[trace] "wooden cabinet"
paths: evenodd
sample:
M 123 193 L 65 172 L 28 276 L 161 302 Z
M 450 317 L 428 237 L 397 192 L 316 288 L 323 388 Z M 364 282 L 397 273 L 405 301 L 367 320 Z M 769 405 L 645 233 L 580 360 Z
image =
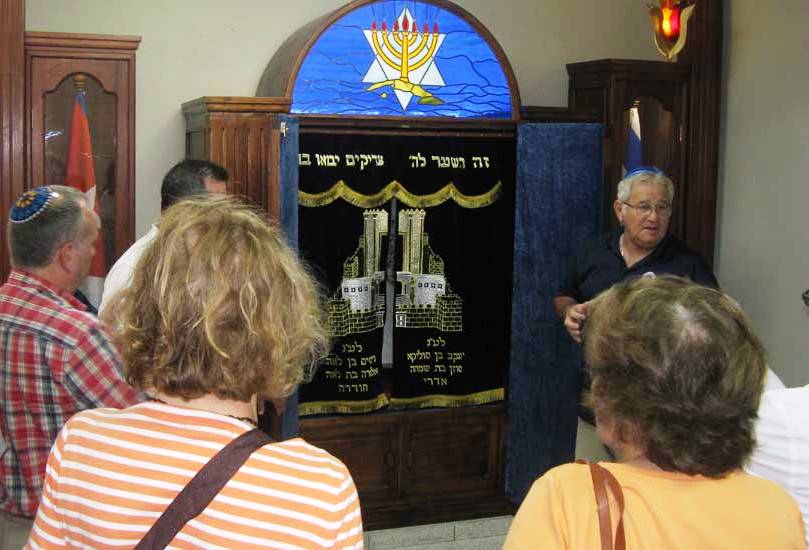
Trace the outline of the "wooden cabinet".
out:
M 347 464 L 357 486 L 364 508 L 367 502 L 386 502 L 396 497 L 398 493 L 398 472 L 400 468 L 398 450 L 402 432 L 401 421 L 390 415 L 356 417 L 351 424 L 346 423 L 342 417 L 325 417 L 301 421 L 301 435 L 309 442 L 327 450 Z
M 569 75 L 569 108 L 574 111 L 595 111 L 604 125 L 604 181 L 602 201 L 602 226 L 606 231 L 617 223 L 611 207 L 622 173 L 622 160 L 626 141 L 629 109 L 641 99 L 641 109 L 656 111 L 658 120 L 642 138 L 644 163 L 657 165 L 672 177 L 676 191 L 671 230 L 695 249 L 711 264 L 714 250 L 717 187 L 721 41 L 721 1 L 708 0 L 700 3 L 701 16 L 696 18 L 689 31 L 689 43 L 677 63 L 634 60 L 605 59 L 566 65 Z
M 341 459 L 351 471 L 359 491 L 366 530 L 407 524 L 428 523 L 474 517 L 513 513 L 515 508 L 503 498 L 503 473 L 505 441 L 504 403 L 489 405 L 459 409 L 425 410 L 380 413 L 364 416 L 308 418 L 300 421 L 300 433 L 307 441 L 325 449 Z
M 687 66 L 663 62 L 606 59 L 566 65 L 570 77 L 569 105 L 572 110 L 594 112 L 598 114 L 604 127 L 604 181 L 601 212 L 603 229 L 608 230 L 618 224 L 612 206 L 616 196 L 617 186 L 622 177 L 622 162 L 627 143 L 630 108 L 639 109 L 645 125 L 642 143 L 644 164 L 654 165 L 664 170 L 674 181 L 676 187 L 674 216 L 671 223 L 672 232 L 682 237 L 685 220 L 684 212 L 689 189 L 685 179 L 687 158 L 685 138 L 688 130 L 688 84 L 689 70 Z
M 140 42 L 140 37 L 30 32 L 25 34 L 26 103 L 26 188 L 40 185 L 63 184 L 70 125 L 77 89 L 83 88 L 95 163 L 96 191 L 104 238 L 107 269 L 134 240 L 135 191 L 135 52 Z
M 204 97 L 183 104 L 182 108 L 186 118 L 186 157 L 211 160 L 225 167 L 229 171 L 228 193 L 243 196 L 266 209 L 275 219 L 279 214 L 279 157 L 280 141 L 283 129 L 276 115 L 287 112 L 290 101 L 282 98 L 265 98 Z
M 500 417 L 491 410 L 490 414 L 466 414 L 456 417 L 421 419 L 415 416 L 408 423 L 404 439 L 405 447 L 403 455 L 406 459 L 403 470 L 403 493 L 410 495 L 434 495 L 440 492 L 491 491 L 497 488 L 499 457 L 499 440 L 501 436 Z
M 426 409 L 298 418 L 295 395 L 288 401 L 285 415 L 279 419 L 269 406 L 260 424 L 278 439 L 299 433 L 311 443 L 328 451 L 345 463 L 351 472 L 361 498 L 365 529 L 371 529 L 512 513 L 515 507 L 504 498 L 505 424 L 505 403 L 452 409 Z M 272 218 L 280 220 L 286 231 L 293 233 L 297 226 L 296 214 L 285 213 L 285 205 L 297 213 L 298 127 L 343 134 L 349 139 L 361 122 L 311 119 L 284 116 L 289 103 L 279 98 L 204 97 L 182 104 L 186 120 L 186 156 L 211 160 L 225 166 L 231 174 L 230 192 L 241 195 L 268 210 Z M 292 159 L 283 160 L 292 148 Z

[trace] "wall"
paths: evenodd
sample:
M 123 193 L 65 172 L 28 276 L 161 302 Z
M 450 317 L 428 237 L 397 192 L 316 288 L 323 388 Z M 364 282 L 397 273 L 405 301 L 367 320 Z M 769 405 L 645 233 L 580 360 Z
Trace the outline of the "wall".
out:
M 163 174 L 184 154 L 184 123 L 180 109 L 181 103 L 205 95 L 253 96 L 266 63 L 287 36 L 304 24 L 344 4 L 343 0 L 234 0 L 227 5 L 217 0 L 139 0 L 135 3 L 122 0 L 26 0 L 26 30 L 140 35 L 143 40 L 137 54 L 136 175 L 136 234 L 144 234 L 159 212 L 159 189 Z M 565 106 L 567 101 L 567 78 L 565 63 L 610 57 L 656 59 L 649 29 L 649 19 L 643 3 L 636 0 L 501 0 L 465 0 L 457 2 L 487 26 L 505 49 L 516 74 L 525 105 Z
M 809 35 L 806 31 L 806 22 L 809 18 L 809 3 L 805 0 L 786 0 L 770 5 L 756 0 L 734 0 L 726 3 L 723 110 L 722 115 L 717 243 L 718 276 L 724 288 L 742 303 L 769 352 L 771 365 L 787 385 L 809 384 L 809 312 L 800 299 L 801 292 L 809 287 L 809 123 Z

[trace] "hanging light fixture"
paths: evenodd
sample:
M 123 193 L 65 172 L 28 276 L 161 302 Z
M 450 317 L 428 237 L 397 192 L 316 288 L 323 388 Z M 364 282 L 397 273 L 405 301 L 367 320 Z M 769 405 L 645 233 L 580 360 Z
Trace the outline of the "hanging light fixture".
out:
M 650 12 L 654 27 L 654 43 L 662 55 L 671 61 L 685 46 L 688 20 L 693 13 L 694 5 L 683 7 L 683 0 L 659 0 L 659 7 L 649 4 Z

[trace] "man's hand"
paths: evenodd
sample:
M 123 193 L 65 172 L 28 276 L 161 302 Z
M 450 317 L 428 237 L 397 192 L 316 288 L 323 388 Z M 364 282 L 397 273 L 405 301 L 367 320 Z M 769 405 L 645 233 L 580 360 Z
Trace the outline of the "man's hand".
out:
M 564 323 L 565 327 L 570 335 L 577 343 L 581 344 L 581 332 L 583 324 L 586 319 L 589 302 L 583 302 L 585 303 L 576 304 L 568 306 L 565 310 Z

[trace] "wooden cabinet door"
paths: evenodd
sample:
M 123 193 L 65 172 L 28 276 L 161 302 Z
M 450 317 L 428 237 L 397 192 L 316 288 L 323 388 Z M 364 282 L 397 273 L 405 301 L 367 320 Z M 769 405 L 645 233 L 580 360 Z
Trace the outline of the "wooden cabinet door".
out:
M 411 415 L 404 433 L 404 460 L 402 476 L 402 492 L 404 496 L 455 495 L 471 492 L 497 492 L 501 466 L 500 460 L 501 416 L 468 408 L 449 412 L 457 414 L 433 415 L 423 415 L 416 412 Z
M 398 449 L 400 424 L 394 416 L 378 415 L 380 416 L 351 417 L 348 422 L 345 417 L 306 419 L 300 423 L 301 436 L 309 442 L 328 451 L 346 464 L 357 486 L 363 510 L 394 501 L 397 494 L 397 472 L 399 468 L 399 454 Z
M 78 85 L 85 89 L 85 103 L 95 162 L 96 187 L 105 245 L 105 255 L 108 269 L 134 240 L 135 108 L 135 53 L 140 41 L 140 37 L 125 37 L 55 33 L 26 33 L 25 41 L 26 61 L 26 109 L 28 113 L 26 153 L 27 160 L 26 187 L 64 183 L 66 155 L 71 117 Z

